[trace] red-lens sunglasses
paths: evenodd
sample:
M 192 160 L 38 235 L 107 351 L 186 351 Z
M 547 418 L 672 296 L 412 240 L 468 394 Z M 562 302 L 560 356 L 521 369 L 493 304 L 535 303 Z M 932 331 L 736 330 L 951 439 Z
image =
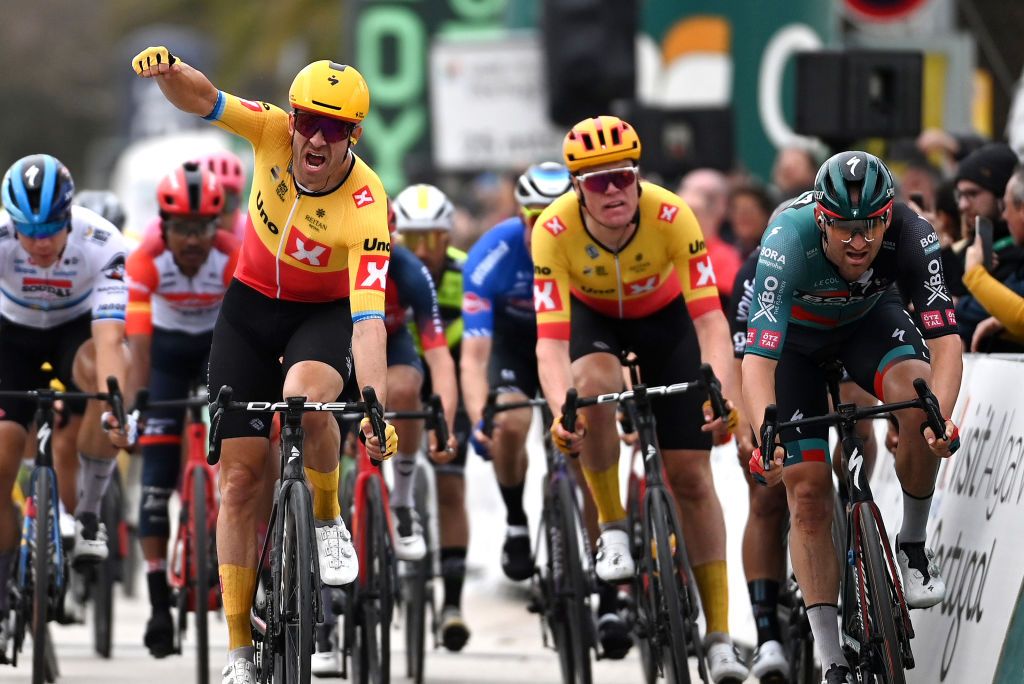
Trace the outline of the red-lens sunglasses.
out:
M 352 135 L 355 124 L 339 119 L 302 110 L 294 110 L 294 127 L 300 134 L 308 139 L 314 137 L 317 131 L 321 132 L 326 142 L 332 144 L 346 139 Z

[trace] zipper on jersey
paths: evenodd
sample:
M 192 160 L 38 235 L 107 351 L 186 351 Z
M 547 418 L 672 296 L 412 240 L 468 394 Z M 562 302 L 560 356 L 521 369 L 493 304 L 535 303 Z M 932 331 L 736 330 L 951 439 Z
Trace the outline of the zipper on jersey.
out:
M 621 267 L 619 257 L 619 253 L 615 253 L 614 257 L 616 274 L 619 317 L 620 319 L 624 317 L 623 286 L 621 271 Z
M 275 299 L 280 299 L 282 287 L 281 284 L 281 255 L 291 228 L 293 218 L 302 196 L 301 191 L 297 189 L 294 202 L 286 221 L 284 231 L 280 238 L 275 262 L 276 280 L 277 290 Z

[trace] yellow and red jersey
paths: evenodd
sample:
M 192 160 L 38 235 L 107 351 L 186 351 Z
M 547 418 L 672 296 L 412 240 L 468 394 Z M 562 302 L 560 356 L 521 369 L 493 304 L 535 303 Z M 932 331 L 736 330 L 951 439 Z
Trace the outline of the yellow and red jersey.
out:
M 531 242 L 534 265 L 534 304 L 537 315 L 538 337 L 568 340 L 570 328 L 570 295 L 601 314 L 617 318 L 641 318 L 653 314 L 681 295 L 694 319 L 709 311 L 721 309 L 715 275 L 698 222 L 689 207 L 673 192 L 644 181 L 638 207 L 639 224 L 632 237 L 615 253 L 592 237 L 585 227 L 577 195 L 570 191 L 552 203 L 539 217 L 533 229 Z
M 234 278 L 269 297 L 300 302 L 323 302 L 349 297 L 353 321 L 384 317 L 384 296 L 390 253 L 385 191 L 377 175 L 358 157 L 338 187 L 323 194 L 302 191 L 293 179 L 291 167 L 292 151 L 287 112 L 267 103 L 249 101 L 221 92 L 213 112 L 206 118 L 219 127 L 247 139 L 254 149 L 255 165 L 247 212 L 246 234 Z

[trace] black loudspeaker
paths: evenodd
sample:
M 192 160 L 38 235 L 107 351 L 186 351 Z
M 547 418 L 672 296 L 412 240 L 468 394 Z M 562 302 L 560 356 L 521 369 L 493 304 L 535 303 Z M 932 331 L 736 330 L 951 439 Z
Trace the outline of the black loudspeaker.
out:
M 543 0 L 542 29 L 550 118 L 559 125 L 570 126 L 586 118 L 610 113 L 612 100 L 631 99 L 635 98 L 636 83 L 635 39 L 639 22 L 639 0 Z
M 838 143 L 837 147 L 865 137 L 899 138 L 916 136 L 921 131 L 923 58 L 920 52 L 900 51 L 849 50 L 799 53 L 796 59 L 796 132 Z
M 626 118 L 636 129 L 642 143 L 641 170 L 657 172 L 667 183 L 696 168 L 708 167 L 727 172 L 734 166 L 734 130 L 732 109 L 728 107 L 675 109 L 658 109 L 638 105 L 633 107 Z

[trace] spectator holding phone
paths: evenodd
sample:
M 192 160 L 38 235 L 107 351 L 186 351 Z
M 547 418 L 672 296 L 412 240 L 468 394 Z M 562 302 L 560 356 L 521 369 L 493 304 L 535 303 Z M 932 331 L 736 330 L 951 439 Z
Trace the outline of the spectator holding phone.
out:
M 1024 266 L 1019 267 L 1002 284 L 990 274 L 991 266 L 984 263 L 985 256 L 981 238 L 977 236 L 971 246 L 966 250 L 964 282 L 973 298 L 991 317 L 983 320 L 976 325 L 970 338 L 965 338 L 972 351 L 1020 351 L 1024 346 L 1004 338 L 1009 337 L 1024 343 Z M 1018 165 L 1006 185 L 1002 201 L 1003 206 L 1002 215 L 1013 243 L 1018 246 L 1024 245 L 1024 168 Z M 1006 335 L 994 340 L 995 335 L 1005 331 Z

